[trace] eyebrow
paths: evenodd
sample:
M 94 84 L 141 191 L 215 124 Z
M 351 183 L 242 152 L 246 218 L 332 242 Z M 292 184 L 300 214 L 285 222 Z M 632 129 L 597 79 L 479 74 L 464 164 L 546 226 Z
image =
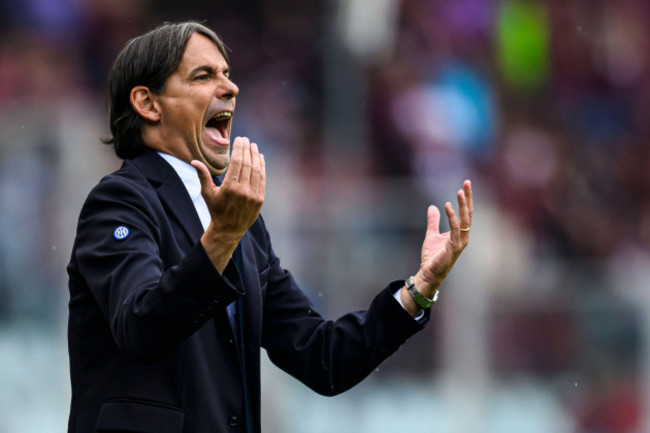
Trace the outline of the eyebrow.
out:
M 201 72 L 206 72 L 213 76 L 216 75 L 217 71 L 215 68 L 207 65 L 203 65 L 198 67 L 197 67 L 190 72 L 189 76 L 191 77 L 196 75 Z M 228 76 L 230 71 L 229 68 L 225 68 L 224 70 L 223 68 L 223 74 L 227 76 Z

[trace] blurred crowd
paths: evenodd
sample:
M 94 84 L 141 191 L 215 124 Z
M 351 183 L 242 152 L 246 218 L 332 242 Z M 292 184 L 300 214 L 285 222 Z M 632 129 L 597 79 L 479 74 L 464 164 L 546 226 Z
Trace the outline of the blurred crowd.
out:
M 648 259 L 648 218 L 650 157 L 647 103 L 650 89 L 648 52 L 650 3 L 639 1 L 496 1 L 462 0 L 458 1 L 402 1 L 391 50 L 372 62 L 368 70 L 372 100 L 370 107 L 372 143 L 383 151 L 373 152 L 375 173 L 419 176 L 435 198 L 451 173 L 470 171 L 494 201 L 528 237 L 536 271 L 516 287 L 487 287 L 495 292 L 491 336 L 492 364 L 499 375 L 510 376 L 524 371 L 551 379 L 575 368 L 588 373 L 589 393 L 565 395 L 581 432 L 624 432 L 640 430 L 642 415 L 641 384 L 644 380 L 639 359 L 644 337 L 640 333 L 643 310 L 629 306 L 640 300 L 647 302 L 643 265 Z M 527 305 L 521 311 L 512 304 Z M 507 235 L 494 235 L 507 241 Z M 621 276 L 620 284 L 611 281 Z
M 64 322 L 67 298 L 64 269 L 80 201 L 95 181 L 118 163 L 98 141 L 107 132 L 104 83 L 114 57 L 128 39 L 164 21 L 199 19 L 218 32 L 231 50 L 232 76 L 240 89 L 233 133 L 256 139 L 267 157 L 276 188 L 263 207 L 272 227 L 278 227 L 280 247 L 313 298 L 326 312 L 348 311 L 351 297 L 360 307 L 385 279 L 382 270 L 401 259 L 397 254 L 383 256 L 380 250 L 407 238 L 414 263 L 423 231 L 422 216 L 414 217 L 407 199 L 439 204 L 451 199 L 464 178 L 470 177 L 477 192 L 476 236 L 470 246 L 482 268 L 489 377 L 497 383 L 528 376 L 548 385 L 579 433 L 623 433 L 647 430 L 647 383 L 650 298 L 646 293 L 650 238 L 650 114 L 645 113 L 650 94 L 650 3 L 642 0 L 344 0 L 337 1 L 257 0 L 218 2 L 127 0 L 0 0 L 0 327 L 22 319 L 48 324 Z M 414 350 L 395 361 L 396 366 L 426 378 L 443 364 L 441 331 L 427 329 L 427 362 L 415 359 L 422 351 Z M 327 285 L 329 269 L 349 261 L 360 265 L 341 273 L 373 272 L 358 278 L 362 292 L 351 294 Z M 343 227 L 348 242 L 363 251 L 354 257 L 331 239 Z

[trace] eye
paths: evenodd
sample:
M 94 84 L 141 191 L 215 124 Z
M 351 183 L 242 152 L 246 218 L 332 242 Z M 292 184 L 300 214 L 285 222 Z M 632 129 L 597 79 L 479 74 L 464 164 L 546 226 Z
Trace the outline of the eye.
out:
M 210 75 L 206 73 L 205 74 L 201 74 L 195 77 L 194 80 L 195 81 L 207 81 L 210 77 Z

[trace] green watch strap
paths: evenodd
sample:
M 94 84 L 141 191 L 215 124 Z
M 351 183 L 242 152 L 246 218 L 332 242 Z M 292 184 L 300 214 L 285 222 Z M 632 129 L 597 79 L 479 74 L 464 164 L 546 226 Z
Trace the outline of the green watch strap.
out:
M 438 290 L 432 298 L 428 298 L 418 291 L 415 285 L 413 276 L 410 276 L 405 282 L 406 289 L 417 305 L 424 309 L 430 308 L 438 299 L 439 292 Z

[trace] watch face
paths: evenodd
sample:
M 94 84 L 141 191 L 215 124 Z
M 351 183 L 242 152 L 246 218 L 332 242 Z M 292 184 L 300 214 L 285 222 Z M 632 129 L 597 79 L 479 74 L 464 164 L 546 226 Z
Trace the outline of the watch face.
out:
M 414 277 L 412 276 L 405 281 L 405 283 L 407 290 L 412 290 L 410 289 L 414 287 Z

